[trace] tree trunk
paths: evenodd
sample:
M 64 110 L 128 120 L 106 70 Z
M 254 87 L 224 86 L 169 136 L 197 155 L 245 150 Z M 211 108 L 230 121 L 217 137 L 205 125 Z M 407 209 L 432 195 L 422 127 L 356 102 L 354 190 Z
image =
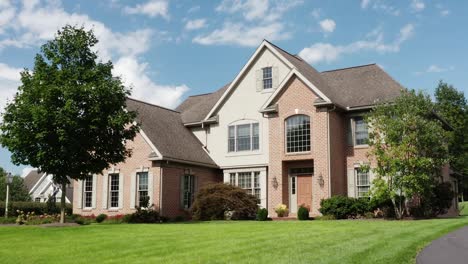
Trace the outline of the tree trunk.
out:
M 62 183 L 62 187 L 61 204 L 60 222 L 61 224 L 65 223 L 65 206 L 66 188 L 66 183 Z
M 395 198 L 392 198 L 391 200 L 393 204 L 395 213 L 395 216 L 397 220 L 401 220 L 403 216 L 403 211 L 402 213 L 403 209 L 401 207 L 401 200 L 399 204 L 396 203 Z

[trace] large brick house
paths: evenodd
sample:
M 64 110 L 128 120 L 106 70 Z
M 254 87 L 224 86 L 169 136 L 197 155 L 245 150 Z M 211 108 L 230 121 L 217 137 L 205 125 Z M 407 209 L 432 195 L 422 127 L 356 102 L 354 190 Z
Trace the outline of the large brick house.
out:
M 132 99 L 127 100 L 128 109 L 137 111 L 141 129 L 136 138 L 127 145 L 134 153 L 125 162 L 112 167 L 101 175 L 94 175 L 83 181 L 75 181 L 74 204 L 74 214 L 124 214 L 133 212 L 141 197 L 149 196 L 151 201 L 164 216 L 172 217 L 183 214 L 192 204 L 194 195 L 201 186 L 211 182 L 224 182 L 239 186 L 258 197 L 260 206 L 268 209 L 270 215 L 275 215 L 274 208 L 280 203 L 287 204 L 291 214 L 295 214 L 299 205 L 303 204 L 310 207 L 312 216 L 319 214 L 320 200 L 334 195 L 365 196 L 370 187 L 373 177 L 372 173 L 359 170 L 362 164 L 376 165 L 367 156 L 367 147 L 368 128 L 362 117 L 363 113 L 370 110 L 376 103 L 394 100 L 403 88 L 377 65 L 373 64 L 323 72 L 319 72 L 298 56 L 289 53 L 264 40 L 233 81 L 213 93 L 191 96 L 174 110 Z

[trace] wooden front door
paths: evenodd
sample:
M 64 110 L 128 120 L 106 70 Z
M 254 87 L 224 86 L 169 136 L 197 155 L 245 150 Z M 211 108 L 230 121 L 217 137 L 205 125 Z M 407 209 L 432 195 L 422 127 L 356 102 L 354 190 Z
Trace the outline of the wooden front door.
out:
M 297 178 L 297 207 L 298 209 L 300 205 L 304 205 L 310 209 L 311 208 L 312 198 L 312 175 L 298 175 Z

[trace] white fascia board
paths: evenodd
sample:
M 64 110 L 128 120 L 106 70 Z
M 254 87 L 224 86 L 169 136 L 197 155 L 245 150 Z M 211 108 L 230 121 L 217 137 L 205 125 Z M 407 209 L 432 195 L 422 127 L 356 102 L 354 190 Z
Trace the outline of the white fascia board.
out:
M 157 154 L 158 158 L 162 158 L 162 154 L 159 151 L 151 141 L 146 134 L 141 128 L 139 131 L 140 134 L 148 145 L 150 146 L 153 151 Z
M 35 184 L 31 189 L 29 192 L 30 194 L 34 193 L 34 192 L 36 189 L 44 179 L 45 178 L 48 176 L 47 173 L 44 173 L 41 177 Z
M 235 86 L 236 86 L 238 82 L 258 56 L 263 49 L 264 47 L 274 54 L 284 63 L 291 69 L 294 68 L 292 64 L 285 58 L 269 43 L 265 40 L 263 40 L 259 47 L 258 47 L 254 53 L 238 74 L 235 79 L 231 83 L 228 88 L 217 102 L 204 119 L 204 121 L 205 121 L 210 118 L 213 113 L 218 109 L 224 100 Z
M 276 90 L 262 107 L 262 109 L 264 109 L 269 106 L 272 101 L 277 97 L 284 88 L 290 79 L 295 75 L 309 87 L 312 91 L 318 95 L 328 103 L 332 103 L 332 101 L 324 94 L 313 84 L 309 81 L 298 71 L 294 68 L 284 79 Z

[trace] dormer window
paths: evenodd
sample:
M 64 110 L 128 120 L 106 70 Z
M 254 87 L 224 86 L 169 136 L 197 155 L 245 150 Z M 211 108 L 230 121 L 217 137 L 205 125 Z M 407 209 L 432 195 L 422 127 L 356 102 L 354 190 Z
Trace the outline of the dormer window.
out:
M 271 89 L 273 86 L 272 71 L 272 67 L 266 67 L 262 69 L 263 75 L 263 89 Z

